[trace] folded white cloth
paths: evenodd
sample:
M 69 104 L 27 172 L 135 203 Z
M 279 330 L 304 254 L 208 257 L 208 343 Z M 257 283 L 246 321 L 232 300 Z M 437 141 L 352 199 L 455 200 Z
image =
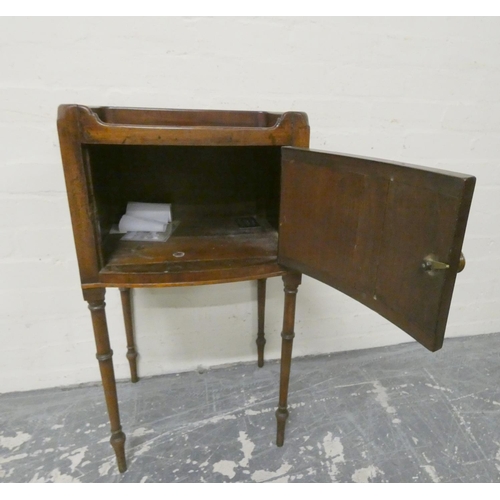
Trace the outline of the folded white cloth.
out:
M 167 224 L 157 220 L 150 220 L 139 217 L 133 216 L 128 214 L 124 214 L 120 220 L 119 225 L 119 232 L 124 233 L 130 231 L 143 231 L 164 232 L 167 228 Z
M 168 223 L 172 221 L 171 214 L 171 204 L 161 203 L 128 202 L 127 207 L 126 214 L 132 216 L 140 218 Z

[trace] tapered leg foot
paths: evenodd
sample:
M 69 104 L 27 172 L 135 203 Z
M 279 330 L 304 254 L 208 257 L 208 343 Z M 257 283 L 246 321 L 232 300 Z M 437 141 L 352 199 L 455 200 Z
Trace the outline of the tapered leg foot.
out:
M 125 452 L 125 446 L 126 436 L 121 430 L 116 432 L 112 433 L 110 443 L 114 450 L 116 456 L 117 464 L 120 473 L 126 472 L 127 468 Z
M 284 442 L 286 421 L 289 415 L 288 409 L 284 408 L 278 408 L 275 413 L 277 421 L 277 436 L 276 443 L 278 447 L 283 446 Z
M 289 381 L 291 366 L 291 358 L 294 335 L 295 311 L 297 290 L 301 282 L 301 274 L 297 273 L 289 273 L 283 276 L 285 297 L 282 337 L 282 345 L 280 375 L 280 387 L 278 408 L 276 412 L 277 426 L 277 437 L 276 442 L 278 447 L 283 446 L 285 434 L 285 426 L 289 413 L 287 408 L 287 404 Z
M 131 377 L 131 382 L 135 383 L 139 380 L 137 370 L 137 359 L 138 355 L 135 344 L 132 310 L 131 288 L 120 288 L 120 291 L 124 320 L 127 342 L 127 352 L 126 356 L 129 362 Z
M 91 314 L 94 333 L 97 351 L 96 356 L 99 366 L 111 428 L 111 437 L 110 442 L 115 452 L 119 471 L 124 473 L 127 468 L 124 447 L 126 438 L 121 427 L 114 369 L 112 359 L 113 353 L 110 346 L 109 337 L 106 319 L 104 297 L 105 293 L 105 289 L 93 289 L 89 290 L 84 290 L 84 297 L 88 304 Z
M 263 367 L 264 363 L 264 347 L 266 343 L 264 327 L 265 313 L 266 282 L 266 278 L 257 280 L 258 284 L 258 330 L 256 343 L 258 352 L 258 367 Z

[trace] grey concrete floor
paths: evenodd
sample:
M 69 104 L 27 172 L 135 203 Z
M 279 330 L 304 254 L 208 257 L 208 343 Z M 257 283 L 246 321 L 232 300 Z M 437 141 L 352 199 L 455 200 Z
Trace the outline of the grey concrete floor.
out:
M 137 385 L 121 381 L 118 386 L 123 428 L 127 435 L 126 449 L 129 469 L 125 474 L 118 474 L 109 440 L 109 430 L 101 386 L 93 386 L 0 395 L 0 482 L 405 482 L 499 482 L 500 476 L 500 334 L 446 340 L 443 350 L 433 354 L 416 344 L 412 344 L 297 359 L 293 360 L 289 399 L 290 411 L 284 448 L 275 447 L 275 411 L 277 400 L 279 364 L 270 361 L 261 369 L 249 364 L 143 379 Z

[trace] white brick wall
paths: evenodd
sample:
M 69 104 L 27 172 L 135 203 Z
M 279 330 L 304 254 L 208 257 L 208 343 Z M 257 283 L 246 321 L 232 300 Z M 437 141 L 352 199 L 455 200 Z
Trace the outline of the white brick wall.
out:
M 479 177 L 464 249 L 469 264 L 458 279 L 447 332 L 447 337 L 500 331 L 500 26 L 499 18 L 105 18 L 0 18 L 0 213 L 0 392 L 73 384 L 99 379 L 88 312 L 81 297 L 56 132 L 56 107 L 62 103 L 127 106 L 238 109 L 279 111 L 298 110 L 309 113 L 312 148 L 366 155 L 470 173 Z M 164 290 L 140 290 L 135 294 L 137 333 L 142 376 L 255 359 L 256 291 L 252 282 L 225 285 Z M 306 277 L 299 291 L 295 356 L 406 342 L 411 339 L 377 315 L 319 282 Z M 279 279 L 269 280 L 266 329 L 268 334 L 267 358 L 279 357 L 283 286 Z M 125 342 L 117 290 L 107 291 L 108 316 L 118 378 L 126 377 Z

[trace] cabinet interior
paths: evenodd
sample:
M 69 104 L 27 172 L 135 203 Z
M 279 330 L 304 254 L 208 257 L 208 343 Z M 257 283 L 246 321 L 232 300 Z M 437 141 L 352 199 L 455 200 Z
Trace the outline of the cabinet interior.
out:
M 270 259 L 276 259 L 279 216 L 281 147 L 271 146 L 182 146 L 84 145 L 88 181 L 99 248 L 103 268 L 114 271 L 141 272 L 168 270 L 184 271 L 241 265 L 265 262 Z M 111 227 L 118 223 L 129 201 L 159 203 L 171 203 L 173 220 L 179 223 L 170 239 L 165 243 L 122 241 L 122 234 L 110 234 Z

